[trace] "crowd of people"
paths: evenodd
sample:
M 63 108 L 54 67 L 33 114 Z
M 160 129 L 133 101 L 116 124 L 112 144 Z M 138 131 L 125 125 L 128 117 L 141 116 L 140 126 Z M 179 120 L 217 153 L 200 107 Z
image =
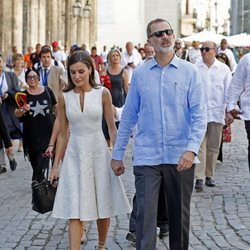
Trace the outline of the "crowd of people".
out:
M 160 18 L 148 23 L 146 34 L 147 40 L 144 47 L 136 46 L 129 40 L 125 45 L 125 51 L 115 45 L 108 51 L 105 45 L 99 55 L 94 45 L 89 52 L 86 46 L 73 45 L 68 52 L 66 46 L 61 51 L 57 40 L 48 45 L 36 44 L 35 53 L 30 45 L 25 55 L 18 53 L 16 45 L 12 47 L 12 53 L 4 59 L 0 54 L 0 174 L 6 172 L 5 152 L 9 160 L 9 167 L 14 171 L 18 164 L 15 159 L 12 140 L 19 140 L 18 151 L 22 151 L 29 161 L 33 171 L 32 182 L 40 182 L 45 178 L 44 173 L 49 164 L 49 158 L 53 157 L 53 167 L 50 174 L 50 180 L 53 185 L 58 181 L 57 191 L 52 216 L 69 220 L 69 244 L 71 250 L 78 250 L 85 239 L 85 221 L 96 220 L 98 232 L 98 242 L 95 249 L 101 250 L 106 249 L 106 242 L 111 216 L 130 213 L 129 229 L 126 239 L 133 242 L 138 250 L 149 250 L 156 249 L 156 227 L 160 228 L 159 238 L 163 239 L 169 234 L 170 249 L 188 249 L 189 240 L 190 204 L 193 188 L 198 192 L 202 192 L 205 187 L 214 187 L 216 183 L 214 178 L 217 160 L 223 161 L 223 134 L 230 133 L 230 125 L 234 119 L 244 119 L 248 142 L 250 138 L 249 87 L 250 82 L 249 65 L 249 54 L 245 55 L 237 65 L 234 55 L 228 46 L 227 41 L 223 38 L 219 47 L 212 41 L 194 41 L 189 49 L 185 49 L 182 40 L 176 37 L 170 23 Z M 133 145 L 133 169 L 135 177 L 135 192 L 132 211 L 119 176 L 125 173 L 125 166 L 123 162 L 125 150 L 132 135 Z M 250 142 L 248 149 L 248 161 L 250 167 Z

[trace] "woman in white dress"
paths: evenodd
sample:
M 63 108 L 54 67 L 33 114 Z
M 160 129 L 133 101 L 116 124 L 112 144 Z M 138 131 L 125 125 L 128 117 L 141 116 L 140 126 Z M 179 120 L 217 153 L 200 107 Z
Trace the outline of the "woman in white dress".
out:
M 102 115 L 104 115 L 107 122 L 112 143 L 114 143 L 116 138 L 116 130 L 111 98 L 109 91 L 105 88 L 97 85 L 94 80 L 94 67 L 93 62 L 90 56 L 83 52 L 77 51 L 70 56 L 68 62 L 68 84 L 58 99 L 59 116 L 60 124 L 60 132 L 57 142 L 55 158 L 52 171 L 50 177 L 51 183 L 60 176 L 52 216 L 69 220 L 69 241 L 71 250 L 79 250 L 82 231 L 82 221 L 97 220 L 97 224 L 99 239 L 98 245 L 96 249 L 100 250 L 104 249 L 110 222 L 110 217 L 115 215 L 129 213 L 131 210 L 120 179 L 114 175 L 110 166 L 111 154 L 102 131 Z M 64 158 L 60 168 L 60 162 L 61 156 L 64 151 L 67 146 Z M 67 130 L 69 126 L 70 132 L 70 137 L 67 145 Z

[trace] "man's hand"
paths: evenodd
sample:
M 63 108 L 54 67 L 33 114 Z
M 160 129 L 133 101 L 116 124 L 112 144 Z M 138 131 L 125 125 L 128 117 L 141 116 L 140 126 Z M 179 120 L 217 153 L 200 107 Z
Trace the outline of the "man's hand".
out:
M 125 168 L 124 164 L 122 160 L 116 160 L 112 159 L 111 163 L 111 167 L 113 171 L 116 176 L 120 176 L 120 175 L 124 174 L 125 170 Z
M 234 118 L 230 112 L 226 113 L 225 121 L 226 125 L 228 125 L 234 122 Z
M 195 156 L 195 154 L 193 152 L 189 151 L 185 151 L 181 157 L 178 164 L 177 169 L 179 172 L 185 170 L 189 169 L 193 164 Z
M 238 116 L 243 113 L 235 109 L 232 110 L 230 112 L 234 119 L 242 119 Z

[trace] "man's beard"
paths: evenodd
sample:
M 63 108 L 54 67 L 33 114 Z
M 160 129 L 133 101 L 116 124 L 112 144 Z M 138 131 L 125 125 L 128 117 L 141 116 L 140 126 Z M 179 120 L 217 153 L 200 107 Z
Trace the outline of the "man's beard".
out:
M 164 47 L 158 46 L 154 48 L 156 52 L 165 54 L 173 51 L 174 50 L 174 46 L 172 45 L 168 47 Z

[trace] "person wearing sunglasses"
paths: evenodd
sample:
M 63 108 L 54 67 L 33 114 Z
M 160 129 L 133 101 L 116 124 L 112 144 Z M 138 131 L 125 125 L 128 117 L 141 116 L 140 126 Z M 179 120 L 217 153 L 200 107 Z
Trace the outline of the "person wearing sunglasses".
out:
M 207 105 L 207 128 L 206 133 L 199 151 L 198 157 L 201 163 L 197 165 L 195 173 L 196 182 L 195 183 L 195 187 L 196 191 L 203 191 L 203 182 L 205 178 L 205 185 L 209 187 L 215 187 L 214 177 L 215 169 L 221 141 L 223 125 L 225 125 L 225 113 L 226 105 L 225 100 L 230 81 L 232 76 L 228 66 L 216 59 L 216 44 L 211 41 L 202 42 L 202 45 L 200 49 L 202 57 L 202 61 L 196 64 L 200 72 L 204 88 L 205 98 Z
M 49 163 L 49 158 L 43 156 L 43 154 L 47 148 L 47 146 L 49 143 L 53 127 L 55 117 L 55 113 L 57 105 L 56 97 L 51 89 L 40 84 L 40 78 L 39 71 L 33 67 L 26 70 L 25 75 L 25 80 L 30 88 L 22 92 L 26 95 L 26 103 L 22 106 L 20 108 L 16 108 L 15 113 L 16 117 L 20 118 L 23 123 L 23 144 L 24 154 L 29 160 L 31 164 L 33 170 L 32 181 L 36 181 L 41 182 L 44 178 L 44 172 L 47 167 Z
M 134 142 L 133 155 L 133 167 L 137 200 L 136 237 L 136 250 L 152 250 L 156 248 L 157 207 L 161 183 L 163 183 L 167 199 L 167 212 L 169 220 L 169 233 L 170 249 L 188 249 L 189 242 L 190 209 L 191 195 L 193 190 L 194 176 L 194 162 L 198 161 L 196 157 L 206 129 L 205 103 L 203 97 L 203 88 L 199 72 L 194 65 L 177 57 L 174 53 L 174 45 L 175 35 L 170 23 L 163 19 L 158 18 L 149 22 L 147 26 L 147 42 L 155 49 L 155 56 L 133 71 L 130 89 L 124 106 L 117 137 L 112 154 L 111 166 L 116 176 L 124 174 L 125 168 L 123 161 L 125 150 L 133 128 L 137 123 L 138 129 Z

